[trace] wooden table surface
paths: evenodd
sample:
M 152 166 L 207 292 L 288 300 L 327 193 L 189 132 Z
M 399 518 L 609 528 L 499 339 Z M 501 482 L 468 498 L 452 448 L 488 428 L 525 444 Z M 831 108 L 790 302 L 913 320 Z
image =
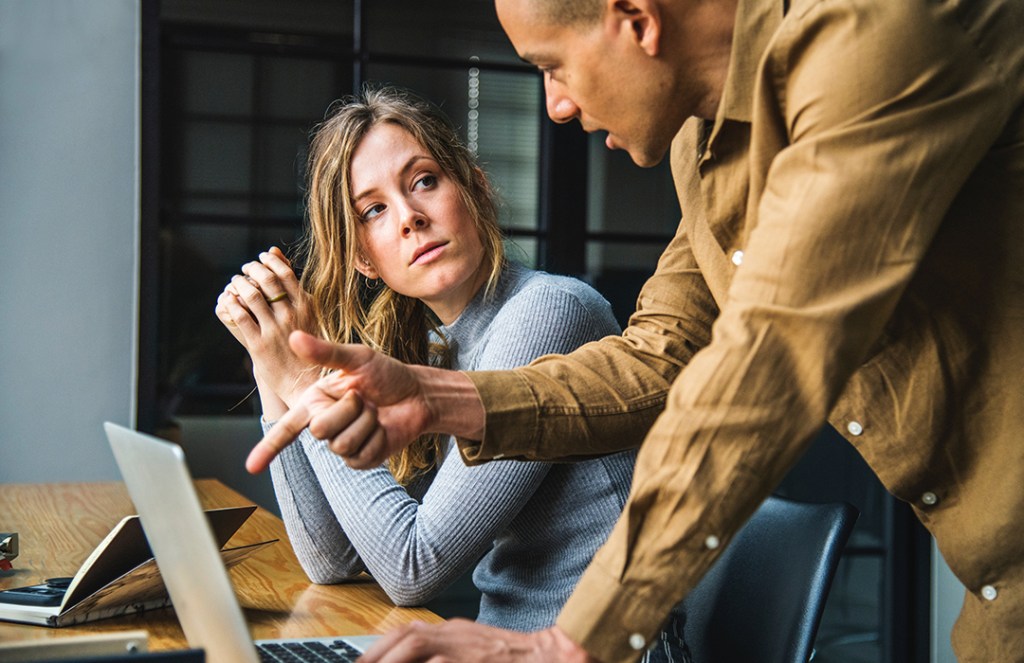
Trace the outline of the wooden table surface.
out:
M 439 622 L 441 618 L 425 609 L 396 608 L 377 584 L 368 578 L 338 585 L 314 585 L 307 579 L 288 541 L 282 520 L 260 507 L 228 542 L 230 547 L 274 539 L 281 539 L 228 571 L 254 639 L 372 634 L 415 620 Z M 0 589 L 32 585 L 53 577 L 73 576 L 90 553 L 122 517 L 136 513 L 122 482 L 100 482 L 96 483 L 0 484 L 0 531 L 19 533 L 20 553 L 11 571 L 0 571 Z M 149 634 L 149 651 L 187 648 L 187 643 L 172 609 L 161 609 L 138 615 L 112 618 L 58 629 L 0 621 L 0 641 L 77 636 L 121 630 L 145 629 Z M 197 490 L 204 508 L 245 505 L 253 503 L 214 479 L 196 480 Z

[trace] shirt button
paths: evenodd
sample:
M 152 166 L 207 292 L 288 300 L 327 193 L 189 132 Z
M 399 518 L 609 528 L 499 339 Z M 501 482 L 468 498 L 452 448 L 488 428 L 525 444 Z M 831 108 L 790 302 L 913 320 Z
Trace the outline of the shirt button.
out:
M 921 496 L 921 500 L 924 505 L 930 506 L 934 505 L 939 501 L 937 496 L 934 492 L 928 491 Z
M 705 540 L 705 546 L 709 549 L 713 550 L 718 548 L 720 544 L 718 537 L 713 535 L 709 535 Z
M 731 256 L 731 261 L 734 265 L 739 266 L 742 264 L 744 257 L 744 252 L 741 250 L 735 250 Z
M 638 651 L 644 649 L 646 645 L 646 640 L 644 636 L 638 633 L 633 633 L 629 638 L 629 644 L 632 649 Z
M 985 585 L 981 590 L 981 594 L 986 600 L 991 601 L 995 600 L 998 594 L 998 593 L 995 587 L 991 585 Z
M 854 436 L 860 436 L 863 432 L 863 428 L 862 424 L 856 421 L 852 421 L 847 424 L 847 429 L 850 434 Z

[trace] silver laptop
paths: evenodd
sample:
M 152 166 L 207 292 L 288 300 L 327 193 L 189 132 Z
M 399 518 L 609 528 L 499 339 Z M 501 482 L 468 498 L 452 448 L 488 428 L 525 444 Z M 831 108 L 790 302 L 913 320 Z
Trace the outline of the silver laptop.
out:
M 208 663 L 252 663 L 279 660 L 353 661 L 377 636 L 351 636 L 323 638 L 266 640 L 253 642 L 196 492 L 181 447 L 106 421 L 104 427 L 120 471 L 136 509 L 179 620 L 190 647 L 204 649 Z M 293 657 L 274 657 L 283 651 Z

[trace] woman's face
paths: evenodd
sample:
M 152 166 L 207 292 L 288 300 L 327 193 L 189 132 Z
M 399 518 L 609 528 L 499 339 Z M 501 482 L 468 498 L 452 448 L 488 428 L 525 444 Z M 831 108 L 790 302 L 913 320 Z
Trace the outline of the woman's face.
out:
M 426 149 L 404 129 L 392 123 L 381 123 L 372 128 L 357 146 L 351 162 L 351 183 L 354 209 L 358 217 L 357 235 L 365 262 L 357 258 L 357 269 L 371 279 L 381 278 L 393 291 L 420 299 L 446 324 L 455 320 L 486 280 L 488 271 L 484 264 L 484 250 L 476 224 L 461 199 L 456 183 L 445 174 Z

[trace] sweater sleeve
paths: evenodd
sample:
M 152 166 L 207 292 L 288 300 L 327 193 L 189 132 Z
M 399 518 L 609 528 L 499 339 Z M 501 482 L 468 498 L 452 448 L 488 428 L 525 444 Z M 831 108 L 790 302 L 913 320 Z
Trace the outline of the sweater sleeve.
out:
M 479 560 L 500 532 L 506 529 L 546 476 L 549 464 L 504 461 L 468 468 L 452 445 L 421 501 L 396 482 L 386 467 L 365 471 L 353 470 L 305 430 L 300 441 L 271 465 L 275 486 L 292 543 L 307 573 L 315 582 L 337 582 L 367 569 L 397 605 L 419 605 L 433 597 Z M 528 286 L 505 303 L 488 328 L 475 363 L 497 369 L 520 366 L 543 354 L 564 352 L 588 340 L 617 331 L 608 304 L 586 288 L 579 292 L 570 287 Z
M 305 453 L 305 446 L 316 442 L 307 429 L 302 432 L 298 441 L 285 449 L 270 465 L 273 486 L 291 544 L 307 576 L 314 582 L 321 584 L 336 583 L 360 574 L 365 568 L 341 527 Z M 263 421 L 264 433 L 273 426 Z

